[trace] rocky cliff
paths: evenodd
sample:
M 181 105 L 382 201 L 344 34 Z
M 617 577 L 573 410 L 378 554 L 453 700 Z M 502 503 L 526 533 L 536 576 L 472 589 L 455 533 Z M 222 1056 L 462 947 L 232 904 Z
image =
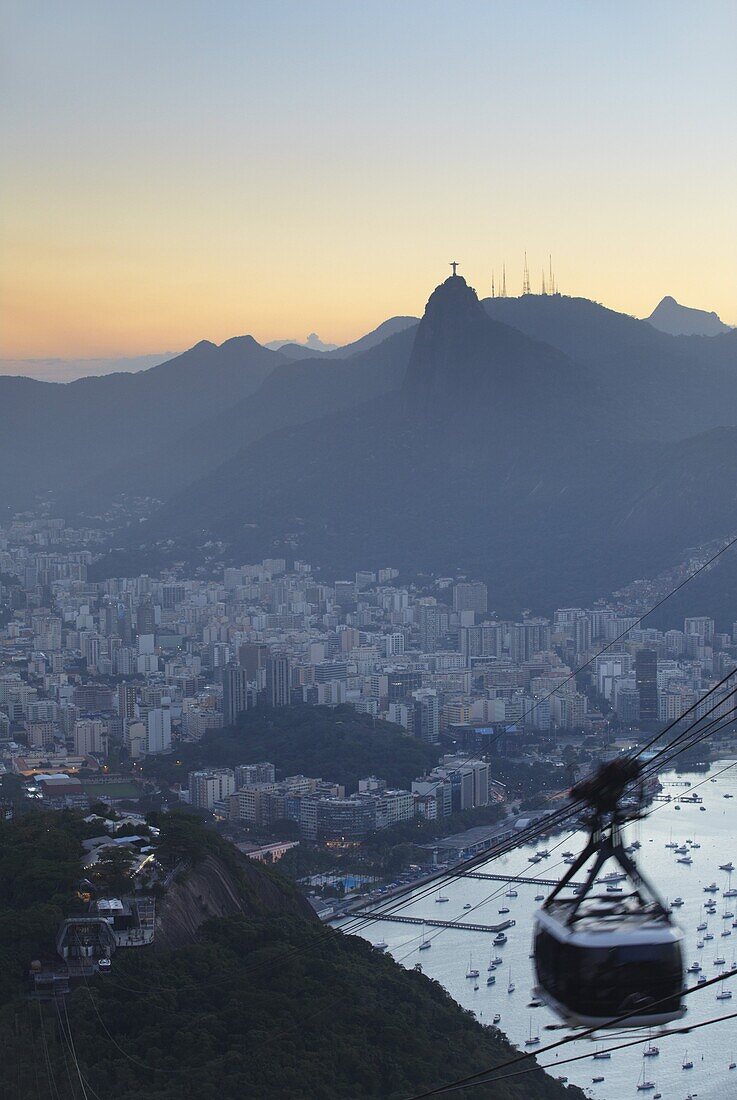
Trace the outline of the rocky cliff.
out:
M 240 855 L 234 848 L 232 859 L 227 862 L 213 855 L 208 855 L 201 861 L 178 874 L 169 887 L 166 896 L 157 907 L 155 946 L 159 949 L 178 948 L 196 941 L 199 927 L 209 919 L 242 915 L 256 919 L 272 916 L 296 916 L 309 920 L 317 920 L 311 906 L 287 881 L 273 874 L 266 868 Z

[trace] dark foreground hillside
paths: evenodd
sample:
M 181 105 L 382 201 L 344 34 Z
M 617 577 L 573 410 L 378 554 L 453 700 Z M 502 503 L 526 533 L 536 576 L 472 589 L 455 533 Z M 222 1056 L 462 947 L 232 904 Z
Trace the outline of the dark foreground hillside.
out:
M 182 841 L 193 857 L 191 874 L 218 861 L 234 891 L 243 890 L 242 912 L 204 922 L 183 947 L 118 951 L 110 974 L 82 983 L 63 1003 L 35 1002 L 19 997 L 5 1005 L 0 1016 L 0 1096 L 22 1100 L 111 1096 L 119 1100 L 275 1100 L 349 1100 L 361 1097 L 395 1100 L 507 1060 L 515 1053 L 498 1031 L 483 1028 L 436 984 L 418 972 L 408 972 L 364 942 L 324 927 L 305 911 L 300 898 L 287 905 L 290 886 L 272 872 L 250 865 L 242 878 L 233 851 L 212 833 L 201 843 L 194 822 L 176 836 L 177 857 L 183 855 Z M 488 1100 L 554 1100 L 584 1096 L 578 1089 L 566 1089 L 538 1069 L 518 1078 L 455 1095 Z M 265 901 L 279 894 L 279 905 L 271 914 Z M 187 875 L 173 890 L 187 889 Z

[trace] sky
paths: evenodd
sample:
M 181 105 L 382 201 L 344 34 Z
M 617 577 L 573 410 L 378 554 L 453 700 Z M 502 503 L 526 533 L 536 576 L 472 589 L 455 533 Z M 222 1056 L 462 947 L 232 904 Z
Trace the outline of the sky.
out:
M 561 292 L 589 297 L 634 315 L 646 316 L 666 292 L 737 324 L 737 7 L 732 0 L 615 0 L 268 0 L 155 0 L 3 0 L 0 66 L 0 310 L 2 359 L 131 357 L 251 332 L 260 341 L 318 333 L 325 340 L 344 344 L 394 314 L 418 314 L 453 259 L 483 297 L 505 261 L 509 291 L 519 293 L 526 250 L 534 289 L 551 253 Z

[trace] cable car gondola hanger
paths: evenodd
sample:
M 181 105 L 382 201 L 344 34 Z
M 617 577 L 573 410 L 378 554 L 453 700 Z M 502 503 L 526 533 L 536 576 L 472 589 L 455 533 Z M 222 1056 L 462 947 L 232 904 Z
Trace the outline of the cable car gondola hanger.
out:
M 686 1011 L 681 1001 L 683 986 L 682 932 L 672 923 L 667 907 L 625 850 L 621 833 L 624 823 L 641 818 L 643 798 L 640 764 L 634 759 L 623 759 L 604 764 L 594 777 L 576 785 L 570 795 L 588 806 L 589 841 L 536 914 L 534 950 L 538 987 L 534 992 L 571 1026 L 606 1027 L 615 1021 L 618 1027 L 650 1027 L 680 1019 Z M 614 859 L 634 887 L 629 894 L 595 894 L 592 890 L 603 865 Z M 583 885 L 574 897 L 561 897 L 563 891 L 594 856 Z M 632 805 L 624 805 L 625 792 L 634 786 L 636 795 Z

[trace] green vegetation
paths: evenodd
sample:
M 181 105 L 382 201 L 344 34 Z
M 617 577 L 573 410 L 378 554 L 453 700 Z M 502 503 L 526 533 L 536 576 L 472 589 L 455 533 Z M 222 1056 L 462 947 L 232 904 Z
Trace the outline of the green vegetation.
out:
M 67 1001 L 76 1052 L 84 1076 L 98 1095 L 125 1100 L 179 1100 L 183 1095 L 205 1100 L 275 1100 L 344 1100 L 361 1097 L 394 1100 L 505 1060 L 514 1052 L 496 1031 L 483 1029 L 436 984 L 380 955 L 367 943 L 293 917 L 260 922 L 233 918 L 209 922 L 197 944 L 171 952 L 139 952 L 116 956 L 113 975 L 80 987 Z M 19 1100 L 36 1096 L 28 1055 L 34 1041 L 40 1047 L 37 1023 L 29 1036 L 24 1029 L 22 1046 L 6 1026 L 0 1085 Z M 538 1070 L 515 1081 L 457 1094 L 482 1100 L 550 1100 L 564 1097 L 564 1090 Z M 57 1080 L 63 1081 L 64 1059 L 57 1033 L 47 1024 L 51 1060 Z M 22 1057 L 23 1075 L 18 1086 L 16 1057 Z
M 89 1096 L 114 1096 L 119 1100 L 173 1100 L 191 1096 L 201 1100 L 323 1100 L 398 1100 L 415 1092 L 506 1061 L 516 1053 L 497 1030 L 482 1027 L 437 984 L 379 954 L 365 941 L 324 927 L 305 910 L 289 884 L 273 872 L 244 861 L 221 838 L 190 815 L 174 814 L 159 817 L 163 861 L 205 866 L 216 859 L 242 895 L 244 914 L 208 921 L 189 944 L 174 950 L 147 948 L 116 952 L 111 974 L 84 981 L 59 1005 L 16 999 L 0 1008 L 0 1096 L 34 1100 L 40 1095 L 78 1096 L 80 1076 Z M 85 828 L 80 814 L 40 815 L 2 827 L 0 851 L 1 916 L 7 931 L 9 916 L 27 923 L 26 939 L 14 943 L 22 966 L 47 946 L 54 918 L 66 914 L 79 867 L 80 840 Z M 455 1094 L 468 1100 L 583 1100 L 580 1090 L 567 1090 L 536 1068 L 519 1078 Z M 284 906 L 290 894 L 298 904 Z
M 233 766 L 267 760 L 274 763 L 282 775 L 307 774 L 345 785 L 348 794 L 356 789 L 359 778 L 374 775 L 385 778 L 391 787 L 408 788 L 413 778 L 424 773 L 438 761 L 438 749 L 404 733 L 400 727 L 358 713 L 351 707 L 297 706 L 247 712 L 237 728 L 210 732 L 199 743 L 179 745 L 176 758 L 151 758 L 145 765 L 146 774 L 164 783 L 186 783 L 188 771 L 207 766 Z
M 52 956 L 55 951 L 55 935 L 60 920 L 71 912 L 75 903 L 75 888 L 80 876 L 81 841 L 86 829 L 80 814 L 38 812 L 9 823 L 0 823 L 0 1004 L 15 995 L 26 976 L 30 961 L 39 956 Z

